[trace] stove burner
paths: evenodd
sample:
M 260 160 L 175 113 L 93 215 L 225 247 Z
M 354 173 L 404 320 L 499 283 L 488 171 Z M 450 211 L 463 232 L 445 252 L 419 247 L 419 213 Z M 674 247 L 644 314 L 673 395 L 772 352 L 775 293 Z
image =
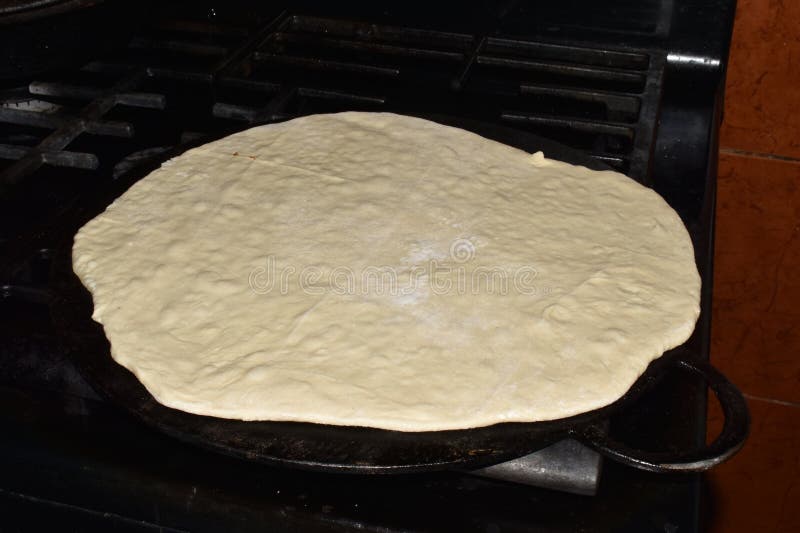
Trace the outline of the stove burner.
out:
M 57 245 L 46 236 L 94 190 L 163 150 L 257 122 L 349 109 L 448 114 L 523 129 L 574 147 L 656 189 L 681 214 L 695 241 L 698 264 L 706 286 L 710 288 L 715 146 L 721 98 L 720 91 L 735 2 L 718 2 L 713 10 L 682 0 L 613 0 L 600 6 L 584 1 L 465 5 L 458 11 L 429 3 L 333 4 L 299 1 L 286 9 L 238 0 L 230 3 L 178 2 L 157 3 L 126 49 L 99 55 L 79 69 L 39 77 L 22 90 L 0 92 L 0 336 L 0 415 L 8 431 L 1 441 L 4 477 L 0 499 L 10 521 L 25 508 L 24 523 L 44 525 L 48 512 L 102 514 L 164 528 L 221 530 L 235 516 L 241 529 L 263 529 L 263 524 L 281 522 L 300 529 L 332 527 L 373 529 L 634 530 L 698 529 L 699 478 L 646 475 L 607 461 L 595 497 L 587 498 L 469 475 L 351 478 L 286 472 L 213 455 L 145 429 L 100 400 L 64 358 L 49 326 L 48 250 Z M 699 445 L 704 438 L 705 396 L 694 379 L 669 375 L 635 408 L 612 419 L 609 433 L 640 448 L 666 451 Z M 709 293 L 705 291 L 697 334 L 685 347 L 700 358 L 707 357 Z M 498 467 L 511 477 L 521 471 L 539 471 L 542 455 Z M 593 464 L 584 451 L 572 449 L 564 457 Z M 591 493 L 591 472 L 571 485 Z M 560 474 L 549 449 L 550 459 L 549 487 Z

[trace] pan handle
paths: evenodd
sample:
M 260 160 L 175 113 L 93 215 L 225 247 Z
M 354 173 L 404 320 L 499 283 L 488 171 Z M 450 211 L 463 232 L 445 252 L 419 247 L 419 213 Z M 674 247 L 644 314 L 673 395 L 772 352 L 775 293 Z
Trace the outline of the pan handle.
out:
M 611 459 L 636 468 L 656 472 L 695 472 L 704 471 L 730 458 L 742 447 L 749 433 L 750 417 L 746 402 L 741 392 L 721 373 L 707 362 L 679 358 L 676 362 L 679 368 L 695 373 L 704 379 L 711 388 L 718 399 L 725 417 L 723 429 L 718 437 L 710 444 L 700 449 L 683 453 L 661 452 L 651 452 L 635 449 L 608 436 L 604 425 L 593 424 L 582 430 L 577 431 L 575 437 L 585 444 Z

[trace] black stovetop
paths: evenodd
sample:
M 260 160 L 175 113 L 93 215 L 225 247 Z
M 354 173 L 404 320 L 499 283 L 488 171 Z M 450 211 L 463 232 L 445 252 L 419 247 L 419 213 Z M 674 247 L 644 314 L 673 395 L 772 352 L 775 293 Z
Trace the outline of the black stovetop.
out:
M 322 7 L 307 2 L 284 6 L 242 2 L 169 2 L 152 8 L 126 49 L 103 51 L 81 68 L 44 76 L 3 93 L 0 111 L 0 337 L 1 499 L 5 525 L 11 530 L 39 530 L 49 525 L 75 524 L 76 530 L 272 530 L 691 531 L 700 528 L 705 502 L 700 475 L 649 474 L 606 461 L 597 496 L 578 496 L 454 473 L 408 476 L 364 477 L 317 474 L 277 469 L 216 455 L 157 434 L 100 399 L 65 357 L 49 323 L 47 304 L 50 243 L 41 229 L 57 226 L 63 214 L 79 205 L 83 195 L 165 148 L 254 122 L 345 109 L 451 114 L 524 129 L 577 148 L 657 190 L 679 212 L 692 235 L 704 284 L 701 320 L 686 347 L 700 359 L 708 355 L 716 143 L 725 66 L 734 1 L 703 2 L 668 0 L 606 2 L 601 10 L 579 0 L 566 0 L 545 6 L 521 1 L 454 11 L 410 1 L 401 6 L 341 4 Z M 667 376 L 634 407 L 611 420 L 611 434 L 646 450 L 676 450 L 701 444 L 705 437 L 705 388 L 678 373 Z

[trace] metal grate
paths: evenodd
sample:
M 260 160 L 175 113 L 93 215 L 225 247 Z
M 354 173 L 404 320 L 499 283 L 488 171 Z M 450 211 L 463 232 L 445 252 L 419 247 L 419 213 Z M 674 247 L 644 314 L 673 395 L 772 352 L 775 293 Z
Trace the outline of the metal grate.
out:
M 74 204 L 83 190 L 168 147 L 232 127 L 314 113 L 352 109 L 457 115 L 522 128 L 582 150 L 646 184 L 665 58 L 658 50 L 639 48 L 617 49 L 515 37 L 499 23 L 491 30 L 459 31 L 452 22 L 446 31 L 403 25 L 383 15 L 379 24 L 359 17 L 344 18 L 293 13 L 248 13 L 229 16 L 193 4 L 168 6 L 113 59 L 90 63 L 75 73 L 35 82 L 0 106 L 0 217 L 5 239 L 24 228 L 53 223 L 53 218 Z

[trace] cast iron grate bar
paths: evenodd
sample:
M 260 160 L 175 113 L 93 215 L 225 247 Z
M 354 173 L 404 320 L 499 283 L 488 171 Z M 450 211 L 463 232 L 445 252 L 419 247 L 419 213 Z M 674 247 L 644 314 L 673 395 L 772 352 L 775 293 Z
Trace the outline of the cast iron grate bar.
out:
M 401 74 L 399 68 L 383 67 L 368 64 L 338 61 L 325 60 L 312 57 L 291 56 L 291 57 L 273 53 L 265 52 L 256 52 L 253 57 L 255 61 L 302 68 L 335 72 L 348 72 L 356 74 L 376 75 L 388 77 L 397 77 Z
M 620 168 L 624 165 L 628 163 L 629 159 L 628 158 L 617 155 L 605 153 L 589 152 L 588 155 L 590 155 L 592 158 L 605 163 L 612 167 L 616 168 Z
M 103 96 L 105 91 L 101 88 L 50 82 L 32 82 L 29 86 L 29 92 L 34 95 L 47 96 L 80 100 L 92 100 Z M 165 109 L 166 101 L 164 95 L 151 93 L 131 92 L 129 93 L 117 93 L 113 95 L 116 104 L 142 108 L 159 109 Z
M 641 101 L 645 103 L 640 110 L 631 158 L 629 174 L 634 177 L 642 176 L 642 181 L 647 185 L 651 184 L 649 180 L 651 157 L 658 118 L 660 98 L 663 84 L 663 74 L 666 63 L 666 56 L 662 54 L 654 54 L 652 58 L 652 67 L 641 95 Z
M 222 46 L 191 42 L 192 41 L 167 40 L 163 40 L 147 37 L 136 37 L 131 42 L 129 46 L 135 49 L 141 49 L 161 51 L 174 52 L 191 55 L 219 57 L 225 56 L 229 49 Z
M 243 27 L 207 21 L 193 20 L 157 20 L 150 26 L 155 29 L 168 32 L 188 33 L 192 33 L 204 36 L 221 36 L 237 38 L 245 38 L 249 35 L 247 29 Z
M 146 72 L 148 77 L 165 80 L 172 80 L 182 82 L 200 84 L 211 84 L 214 79 L 213 73 L 181 68 L 161 67 L 147 67 Z
M 573 129 L 578 131 L 614 135 L 631 139 L 633 138 L 633 128 L 627 125 L 575 119 L 568 119 L 513 112 L 503 112 L 500 117 L 505 121 L 516 123 L 529 123 Z
M 83 121 L 79 118 L 53 114 L 48 114 L 19 109 L 0 107 L 0 122 L 18 125 L 22 125 L 55 130 L 66 126 L 73 121 L 81 121 L 85 131 L 92 134 L 125 137 L 133 137 L 133 126 L 129 123 L 110 121 Z
M 123 75 L 129 72 L 132 68 L 130 64 L 110 61 L 92 61 L 79 68 L 80 72 L 91 73 L 114 75 Z
M 20 160 L 24 166 L 37 167 L 43 164 L 49 164 L 54 166 L 78 168 L 89 170 L 93 170 L 97 168 L 99 164 L 97 157 L 93 154 L 65 151 L 45 151 L 27 147 L 4 144 L 0 144 L 0 158 L 5 159 Z
M 490 37 L 487 42 L 487 54 L 510 54 L 527 57 L 557 61 L 571 60 L 582 64 L 615 68 L 625 68 L 643 70 L 648 67 L 649 58 L 647 54 L 636 52 L 589 48 L 576 46 L 494 37 Z
M 407 46 L 425 47 L 435 49 L 447 49 L 466 52 L 475 40 L 471 34 L 427 30 L 410 27 L 371 24 L 360 22 L 302 15 L 296 15 L 290 18 L 290 29 L 294 31 L 345 37 L 371 42 L 392 42 Z
M 482 53 L 486 46 L 487 38 L 484 36 L 478 40 L 475 46 L 469 54 L 465 64 L 457 76 L 451 83 L 451 87 L 455 90 L 460 91 L 464 86 L 475 64 L 477 59 Z
M 351 94 L 338 91 L 326 90 L 310 88 L 298 88 L 299 95 L 311 98 L 318 98 L 322 99 L 346 101 L 362 104 L 369 104 L 378 106 L 386 104 L 386 98 L 363 95 Z
M 274 43 L 307 44 L 333 49 L 339 49 L 415 58 L 439 59 L 453 61 L 462 61 L 465 53 L 452 51 L 391 44 L 369 41 L 361 41 L 341 38 L 317 37 L 312 35 L 277 32 L 273 38 Z
M 563 63 L 528 60 L 487 55 L 483 55 L 477 58 L 478 64 L 525 70 L 530 70 L 553 74 L 566 75 L 581 79 L 592 79 L 625 82 L 633 84 L 643 84 L 646 78 L 644 73 L 613 69 Z
M 532 95 L 553 96 L 583 101 L 603 103 L 609 111 L 628 114 L 632 116 L 638 117 L 641 106 L 641 101 L 639 97 L 623 93 L 617 93 L 608 91 L 596 90 L 588 90 L 565 87 L 538 86 L 524 84 L 520 86 L 520 95 Z

